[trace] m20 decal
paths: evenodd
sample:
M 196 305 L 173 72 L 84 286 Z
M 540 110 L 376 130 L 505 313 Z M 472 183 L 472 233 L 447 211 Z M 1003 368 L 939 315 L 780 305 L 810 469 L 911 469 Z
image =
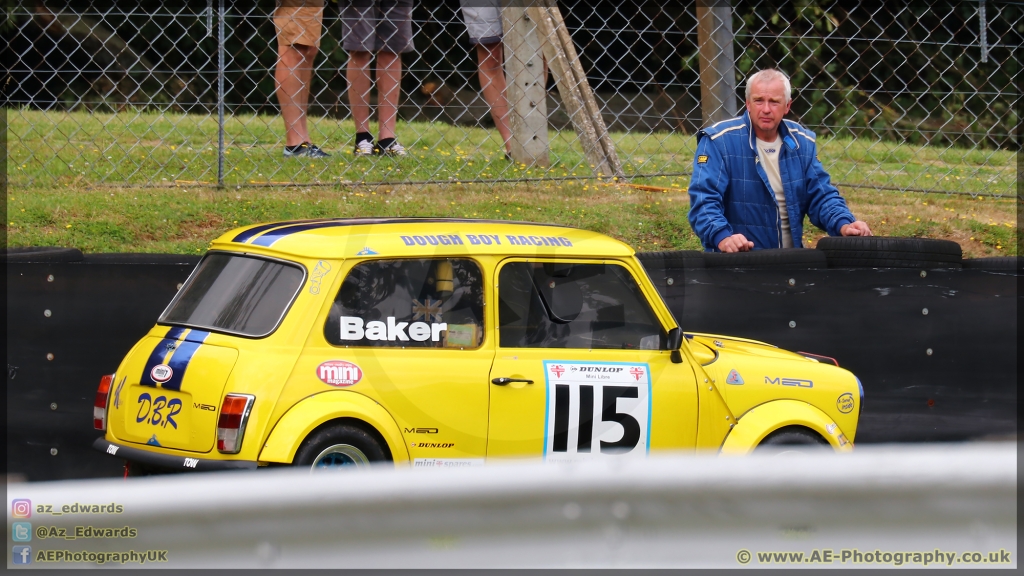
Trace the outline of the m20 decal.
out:
M 572 461 L 609 456 L 646 456 L 649 447 L 650 413 L 650 372 L 648 364 L 545 361 L 544 365 L 547 393 L 545 443 L 544 456 L 547 461 Z

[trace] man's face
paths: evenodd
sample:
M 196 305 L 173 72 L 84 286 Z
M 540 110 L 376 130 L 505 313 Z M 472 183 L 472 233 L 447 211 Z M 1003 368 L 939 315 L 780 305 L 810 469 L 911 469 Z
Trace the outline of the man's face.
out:
M 773 141 L 779 125 L 790 109 L 792 103 L 787 101 L 787 96 L 783 81 L 778 79 L 758 82 L 751 85 L 750 96 L 746 104 L 748 112 L 758 136 L 763 139 L 769 135 Z

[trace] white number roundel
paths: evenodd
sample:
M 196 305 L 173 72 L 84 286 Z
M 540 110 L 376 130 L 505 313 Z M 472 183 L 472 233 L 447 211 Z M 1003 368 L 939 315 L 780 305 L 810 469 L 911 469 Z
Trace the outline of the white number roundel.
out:
M 170 380 L 173 374 L 172 368 L 164 364 L 160 364 L 152 367 L 150 374 L 151 378 L 156 382 L 162 383 Z

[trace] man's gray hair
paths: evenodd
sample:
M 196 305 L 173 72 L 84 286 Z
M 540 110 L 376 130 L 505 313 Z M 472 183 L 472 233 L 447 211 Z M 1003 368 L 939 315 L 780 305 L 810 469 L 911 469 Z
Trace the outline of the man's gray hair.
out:
M 751 86 L 756 83 L 768 82 L 778 80 L 782 80 L 785 89 L 786 97 L 786 104 L 792 100 L 792 89 L 789 77 L 784 73 L 776 69 L 765 69 L 757 72 L 748 78 L 745 89 L 745 97 L 746 101 L 750 101 L 751 91 Z

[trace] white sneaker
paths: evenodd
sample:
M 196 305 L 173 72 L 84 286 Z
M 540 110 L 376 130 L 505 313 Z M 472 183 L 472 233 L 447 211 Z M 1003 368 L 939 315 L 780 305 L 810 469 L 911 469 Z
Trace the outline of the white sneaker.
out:
M 377 154 L 381 155 L 392 156 L 406 156 L 407 152 L 405 148 L 395 140 L 386 148 L 382 149 L 377 148 Z
M 374 154 L 374 145 L 372 141 L 366 140 L 362 140 L 356 143 L 354 150 L 354 154 L 357 156 L 370 156 Z

